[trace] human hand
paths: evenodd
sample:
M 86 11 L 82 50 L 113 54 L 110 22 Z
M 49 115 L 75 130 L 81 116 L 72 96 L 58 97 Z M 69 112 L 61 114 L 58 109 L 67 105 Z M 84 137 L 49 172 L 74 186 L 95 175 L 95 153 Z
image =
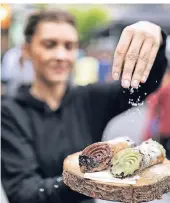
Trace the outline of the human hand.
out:
M 121 73 L 122 73 L 121 83 L 124 88 L 129 88 L 130 86 L 134 88 L 138 88 L 140 82 L 145 83 L 148 77 L 155 60 L 157 54 L 160 46 L 162 43 L 161 27 L 160 27 L 155 24 L 145 21 L 140 21 L 125 28 L 122 33 L 119 41 L 115 51 L 113 63 L 112 74 L 114 80 L 119 80 Z

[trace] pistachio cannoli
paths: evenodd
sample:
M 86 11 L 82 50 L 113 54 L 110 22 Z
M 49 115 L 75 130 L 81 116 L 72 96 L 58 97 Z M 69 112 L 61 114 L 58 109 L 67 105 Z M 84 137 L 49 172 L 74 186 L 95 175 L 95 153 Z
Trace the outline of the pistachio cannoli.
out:
M 153 139 L 149 139 L 149 140 L 136 147 L 132 148 L 124 149 L 116 154 L 112 159 L 111 164 L 111 168 L 110 170 L 114 177 L 119 178 L 123 178 L 125 177 L 134 175 L 139 172 L 153 165 L 163 162 L 166 156 L 166 154 L 165 150 L 162 145 L 161 146 L 158 142 L 151 140 Z

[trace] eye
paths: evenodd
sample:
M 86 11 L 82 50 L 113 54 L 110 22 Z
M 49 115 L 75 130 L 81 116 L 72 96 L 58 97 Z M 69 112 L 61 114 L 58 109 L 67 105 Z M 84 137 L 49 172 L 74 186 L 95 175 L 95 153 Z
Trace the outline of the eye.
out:
M 69 41 L 65 43 L 65 48 L 69 51 L 76 50 L 78 47 L 78 42 Z
M 47 40 L 49 41 L 45 41 L 44 40 L 43 45 L 46 49 L 50 49 L 54 48 L 57 44 L 57 43 L 51 40 Z
M 73 43 L 69 42 L 67 43 L 65 43 L 65 47 L 67 50 L 71 50 L 75 47 Z

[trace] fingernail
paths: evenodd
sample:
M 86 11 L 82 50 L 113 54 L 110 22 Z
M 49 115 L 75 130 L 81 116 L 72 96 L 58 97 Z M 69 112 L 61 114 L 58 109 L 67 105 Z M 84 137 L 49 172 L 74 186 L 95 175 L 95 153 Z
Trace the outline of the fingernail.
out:
M 142 82 L 145 83 L 147 79 L 147 77 L 145 76 L 142 77 Z
M 119 80 L 119 74 L 118 73 L 114 73 L 113 76 L 114 81 L 115 80 Z
M 132 83 L 132 87 L 134 88 L 138 88 L 139 83 L 138 80 L 133 80 Z
M 129 88 L 130 84 L 131 83 L 127 80 L 123 80 L 122 85 L 124 88 Z

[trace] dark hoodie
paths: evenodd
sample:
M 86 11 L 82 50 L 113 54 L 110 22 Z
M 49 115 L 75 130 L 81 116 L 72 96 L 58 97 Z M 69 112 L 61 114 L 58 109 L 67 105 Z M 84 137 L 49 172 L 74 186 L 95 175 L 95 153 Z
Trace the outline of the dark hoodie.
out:
M 59 178 L 62 174 L 63 160 L 68 155 L 81 150 L 90 144 L 101 140 L 103 130 L 110 119 L 131 107 L 128 100 L 131 99 L 134 103 L 140 97 L 140 101 L 144 100 L 146 96 L 155 90 L 159 85 L 166 68 L 167 62 L 165 55 L 165 43 L 160 49 L 148 80 L 145 84 L 142 84 L 140 88 L 132 93 L 127 89 L 123 89 L 119 82 L 105 85 L 95 84 L 82 87 L 76 87 L 72 88 L 68 86 L 60 106 L 57 110 L 53 111 L 48 107 L 46 103 L 35 98 L 28 93 L 23 93 L 14 99 L 5 99 L 2 104 L 2 182 L 8 197 L 11 203 L 71 203 L 69 202 L 78 203 L 88 198 L 70 190 Z

